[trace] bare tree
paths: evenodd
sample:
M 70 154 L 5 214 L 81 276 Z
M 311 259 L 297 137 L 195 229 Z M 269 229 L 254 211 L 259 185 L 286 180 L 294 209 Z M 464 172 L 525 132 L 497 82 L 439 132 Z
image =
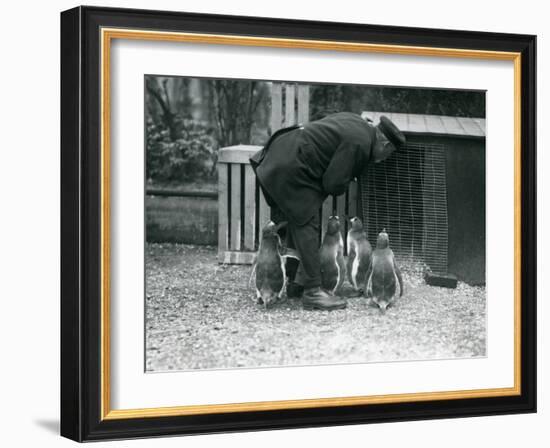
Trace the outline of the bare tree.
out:
M 177 139 L 180 131 L 178 117 L 185 117 L 190 115 L 190 100 L 188 92 L 189 79 L 178 77 L 160 77 L 148 76 L 145 81 L 147 91 L 151 98 L 155 100 L 156 107 L 149 101 L 150 114 L 154 117 L 158 115 L 163 124 L 168 128 L 171 140 L 173 141 Z M 156 108 L 160 109 L 160 114 L 156 113 Z
M 159 85 L 159 78 L 155 77 L 146 77 L 146 89 L 150 96 L 155 99 L 161 111 L 161 115 L 160 117 L 162 121 L 166 126 L 168 128 L 171 140 L 176 140 L 178 134 L 175 119 L 176 114 L 172 107 L 171 101 L 167 86 L 168 80 L 165 78 L 161 80 Z
M 219 135 L 218 139 L 220 146 L 228 146 L 242 143 L 246 144 L 250 143 L 253 124 L 255 115 L 258 110 L 259 105 L 265 96 L 265 87 L 262 82 L 252 81 L 224 80 L 215 80 L 211 82 L 211 98 Z

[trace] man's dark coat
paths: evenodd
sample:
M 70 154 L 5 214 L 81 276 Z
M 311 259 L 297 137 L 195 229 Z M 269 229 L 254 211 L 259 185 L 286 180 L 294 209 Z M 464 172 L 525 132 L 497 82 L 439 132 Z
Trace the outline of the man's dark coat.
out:
M 283 129 L 275 133 L 260 152 L 255 154 L 250 160 L 269 205 L 279 207 L 294 224 L 303 225 L 311 219 L 329 194 L 339 195 L 345 192 L 351 180 L 358 176 L 370 161 L 373 144 L 376 140 L 376 129 L 356 114 L 345 112 L 340 112 L 302 126 Z

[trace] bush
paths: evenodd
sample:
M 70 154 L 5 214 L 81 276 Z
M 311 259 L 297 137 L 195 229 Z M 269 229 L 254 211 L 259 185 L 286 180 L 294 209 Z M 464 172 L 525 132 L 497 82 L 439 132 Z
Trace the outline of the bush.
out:
M 150 118 L 147 119 L 146 128 L 146 169 L 148 182 L 157 183 L 185 183 L 194 181 L 198 179 L 205 180 L 212 179 L 215 175 L 214 165 L 217 157 L 217 143 L 213 133 L 213 129 L 209 128 L 205 122 L 190 119 L 186 119 L 176 116 L 175 121 L 177 138 L 172 141 L 169 130 L 164 124 L 156 123 Z

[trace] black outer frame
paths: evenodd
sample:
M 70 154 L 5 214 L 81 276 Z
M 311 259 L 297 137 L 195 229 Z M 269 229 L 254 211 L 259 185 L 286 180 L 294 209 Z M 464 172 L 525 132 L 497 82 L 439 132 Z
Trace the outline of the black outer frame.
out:
M 61 418 L 61 435 L 79 441 L 290 428 L 518 413 L 536 412 L 536 82 L 536 36 L 524 35 L 293 20 L 91 7 L 78 7 L 61 13 Z M 100 263 L 100 100 L 100 27 L 243 35 L 268 37 L 343 41 L 500 51 L 521 52 L 521 197 L 522 205 L 521 228 L 521 395 L 517 396 L 301 409 L 100 421 L 100 308 L 101 304 Z

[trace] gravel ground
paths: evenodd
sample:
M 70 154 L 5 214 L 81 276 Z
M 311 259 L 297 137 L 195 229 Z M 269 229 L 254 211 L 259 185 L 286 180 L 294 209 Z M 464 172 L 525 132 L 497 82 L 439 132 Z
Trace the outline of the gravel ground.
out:
M 146 326 L 146 369 L 152 371 L 346 363 L 478 357 L 486 355 L 486 304 L 484 287 L 473 287 L 461 282 L 455 290 L 427 286 L 415 266 L 402 266 L 405 288 L 405 295 L 383 315 L 363 298 L 349 298 L 347 310 L 327 312 L 302 310 L 300 300 L 285 299 L 268 310 L 256 304 L 253 287 L 248 285 L 251 266 L 221 265 L 216 262 L 216 247 L 167 244 L 148 244 L 146 260 L 147 277 Z

